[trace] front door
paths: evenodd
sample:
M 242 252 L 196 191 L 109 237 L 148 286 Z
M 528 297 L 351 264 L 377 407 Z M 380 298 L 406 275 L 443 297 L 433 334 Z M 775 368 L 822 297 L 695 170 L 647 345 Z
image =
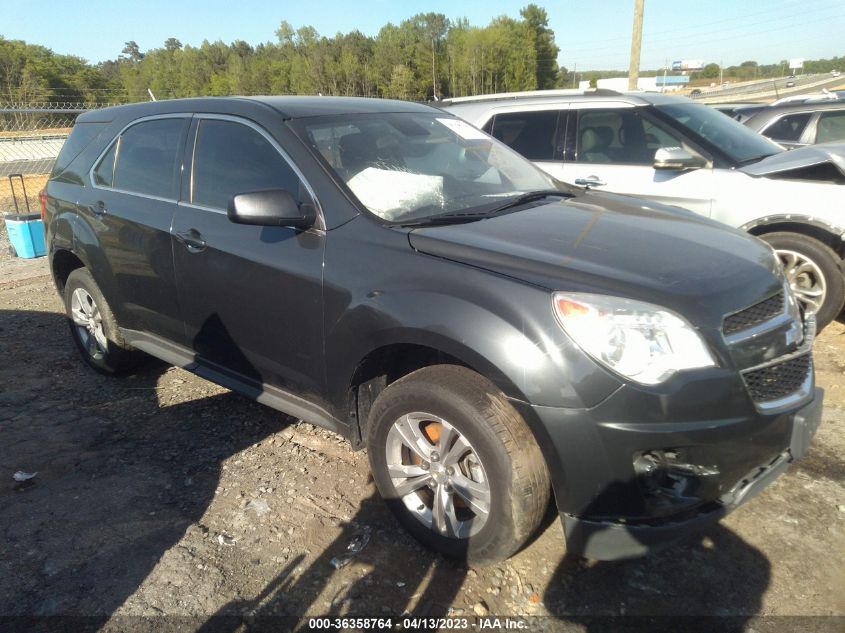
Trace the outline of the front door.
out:
M 555 177 L 573 185 L 642 197 L 666 204 L 680 206 L 706 216 L 710 216 L 713 193 L 713 170 L 709 167 L 697 169 L 679 170 L 654 169 L 653 163 L 656 150 L 663 147 L 681 147 L 695 152 L 683 139 L 665 125 L 634 107 L 582 108 L 572 110 L 567 132 L 569 139 L 567 144 L 575 147 L 575 153 L 562 162 L 544 163 L 538 164 Z
M 324 391 L 322 300 L 322 268 L 325 232 L 319 229 L 302 230 L 276 226 L 253 226 L 231 223 L 225 210 L 235 194 L 281 188 L 291 192 L 299 202 L 311 201 L 303 183 L 271 136 L 252 122 L 214 115 L 197 115 L 187 146 L 193 147 L 192 168 L 183 182 L 183 193 L 173 223 L 174 254 L 178 291 L 185 324 L 185 344 L 194 350 L 197 361 L 261 389 L 266 384 L 306 396 Z

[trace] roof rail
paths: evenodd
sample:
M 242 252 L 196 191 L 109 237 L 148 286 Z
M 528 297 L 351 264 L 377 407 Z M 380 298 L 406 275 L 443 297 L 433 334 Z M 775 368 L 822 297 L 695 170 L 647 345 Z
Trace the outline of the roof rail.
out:
M 515 99 L 529 97 L 583 96 L 617 96 L 623 94 L 617 91 L 606 89 L 590 89 L 586 90 L 578 89 L 550 89 L 548 90 L 539 90 L 499 93 L 450 98 L 442 99 L 441 103 L 445 105 L 469 102 L 489 101 Z

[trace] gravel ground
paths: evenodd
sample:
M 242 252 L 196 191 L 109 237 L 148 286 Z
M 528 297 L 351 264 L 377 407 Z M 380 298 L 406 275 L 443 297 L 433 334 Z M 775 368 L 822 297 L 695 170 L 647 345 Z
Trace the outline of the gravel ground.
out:
M 217 630 L 245 629 L 266 615 L 500 615 L 551 616 L 531 621 L 573 630 L 602 630 L 583 616 L 733 616 L 718 620 L 689 619 L 688 624 L 707 622 L 715 630 L 845 630 L 845 537 L 843 430 L 845 423 L 845 326 L 834 322 L 816 342 L 818 383 L 827 390 L 824 420 L 809 454 L 771 487 L 694 541 L 643 559 L 613 563 L 586 561 L 566 554 L 561 528 L 552 511 L 532 544 L 504 564 L 469 569 L 429 553 L 403 532 L 380 500 L 369 475 L 365 452 L 352 452 L 340 437 L 273 411 L 181 370 L 152 361 L 135 375 L 119 380 L 96 375 L 78 360 L 44 258 L 27 261 L 6 256 L 5 232 L 0 228 L 0 582 L 0 616 L 96 615 L 108 630 L 136 628 L 141 621 L 120 616 L 191 616 L 181 622 L 189 631 L 217 622 Z M 370 538 L 366 548 L 340 568 L 332 564 L 351 541 Z M 29 482 L 16 483 L 11 476 L 18 470 L 39 473 Z M 788 620 L 758 616 L 840 616 Z M 635 619 L 616 618 L 618 627 Z

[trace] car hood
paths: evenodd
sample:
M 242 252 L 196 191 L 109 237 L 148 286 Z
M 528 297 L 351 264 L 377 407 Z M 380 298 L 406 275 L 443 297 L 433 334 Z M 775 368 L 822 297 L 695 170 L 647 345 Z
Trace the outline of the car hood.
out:
M 829 164 L 831 168 L 838 171 L 838 175 L 834 172 L 834 177 L 845 178 L 845 143 L 829 143 L 825 144 L 807 146 L 772 155 L 757 162 L 740 168 L 745 173 L 756 177 L 779 175 L 786 177 L 795 177 L 800 175 L 800 170 L 825 164 Z M 816 174 L 825 174 L 817 170 Z
M 646 301 L 673 309 L 697 324 L 719 326 L 724 315 L 742 309 L 776 292 L 780 287 L 772 251 L 764 243 L 744 233 L 677 208 L 651 204 L 638 199 L 597 192 L 587 192 L 575 198 L 543 203 L 511 213 L 465 224 L 416 228 L 409 233 L 410 243 L 417 251 L 479 267 L 549 289 L 601 293 Z

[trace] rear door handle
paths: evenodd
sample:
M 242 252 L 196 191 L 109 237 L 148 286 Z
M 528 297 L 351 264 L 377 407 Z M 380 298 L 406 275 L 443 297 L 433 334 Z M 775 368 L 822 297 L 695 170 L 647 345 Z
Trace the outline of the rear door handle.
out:
M 180 233 L 175 233 L 174 237 L 185 246 L 188 251 L 192 253 L 197 253 L 202 251 L 206 248 L 207 244 L 199 232 L 195 229 L 189 229 L 188 231 Z
M 602 186 L 606 185 L 606 182 L 602 180 L 597 176 L 592 175 L 582 178 L 576 178 L 574 182 L 576 185 L 583 186 Z

